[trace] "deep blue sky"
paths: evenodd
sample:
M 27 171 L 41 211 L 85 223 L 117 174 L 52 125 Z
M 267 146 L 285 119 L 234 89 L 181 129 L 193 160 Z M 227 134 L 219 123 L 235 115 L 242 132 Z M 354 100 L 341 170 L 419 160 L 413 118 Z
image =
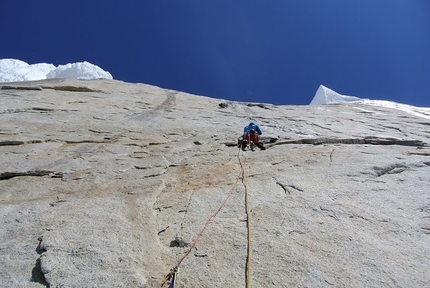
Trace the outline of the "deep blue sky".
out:
M 420 106 L 430 107 L 430 0 L 300 0 L 294 1 L 218 0 L 214 1 L 190 0 L 169 0 L 159 1 L 131 0 L 111 1 L 83 0 L 68 1 L 50 0 L 0 0 L 0 58 L 15 58 L 31 64 L 44 62 L 56 65 L 85 61 L 95 64 L 112 74 L 115 79 L 150 84 L 200 95 L 233 100 L 263 102 L 277 104 L 309 104 L 320 83 L 342 94 L 364 98 L 388 100 Z

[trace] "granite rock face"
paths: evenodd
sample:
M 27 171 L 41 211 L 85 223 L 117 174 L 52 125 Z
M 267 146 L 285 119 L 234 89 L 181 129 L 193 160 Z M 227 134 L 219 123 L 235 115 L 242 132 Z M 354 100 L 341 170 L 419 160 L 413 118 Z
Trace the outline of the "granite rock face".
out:
M 141 84 L 132 84 L 111 80 L 51 80 L 9 84 L 0 91 L 0 258 L 2 265 L 0 276 L 2 287 L 160 287 L 165 276 L 189 248 L 206 222 L 231 192 L 231 197 L 209 224 L 190 254 L 181 262 L 176 287 L 244 287 L 246 279 L 246 257 L 250 256 L 251 287 L 428 287 L 430 283 L 430 119 L 393 109 L 354 103 L 313 106 L 276 106 L 268 104 L 224 101 Z M 262 140 L 268 149 L 240 152 L 236 145 L 243 128 L 251 121 L 256 122 L 263 131 Z M 245 186 L 248 192 L 250 240 L 248 236 L 245 204 Z M 241 180 L 241 161 L 246 176 Z M 248 242 L 253 253 L 247 255 Z

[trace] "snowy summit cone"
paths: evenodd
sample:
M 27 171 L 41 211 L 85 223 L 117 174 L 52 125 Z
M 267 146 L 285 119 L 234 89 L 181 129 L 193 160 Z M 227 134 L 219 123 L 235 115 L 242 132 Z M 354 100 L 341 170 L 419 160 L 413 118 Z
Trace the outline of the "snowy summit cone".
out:
M 362 100 L 362 99 L 358 97 L 342 95 L 328 88 L 323 85 L 320 85 L 313 99 L 310 104 L 311 105 L 318 105 L 325 104 L 338 103 L 349 102 L 358 101 Z

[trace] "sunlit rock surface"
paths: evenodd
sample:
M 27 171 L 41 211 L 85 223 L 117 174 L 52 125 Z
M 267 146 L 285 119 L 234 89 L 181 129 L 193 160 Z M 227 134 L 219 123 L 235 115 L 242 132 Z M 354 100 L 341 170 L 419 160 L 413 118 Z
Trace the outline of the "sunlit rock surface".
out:
M 356 103 L 308 106 L 277 106 L 259 103 L 241 103 L 203 97 L 141 84 L 130 84 L 112 80 L 51 80 L 11 83 L 1 89 L 0 132 L 0 235 L 1 285 L 5 287 L 160 287 L 165 276 L 184 254 L 206 222 L 233 188 L 233 194 L 218 214 L 210 223 L 189 255 L 182 261 L 176 287 L 244 287 L 248 243 L 244 184 L 235 182 L 241 173 L 240 159 L 244 165 L 250 207 L 251 287 L 426 287 L 430 282 L 430 146 L 430 119 L 396 109 Z M 239 152 L 236 145 L 243 128 L 251 121 L 257 123 L 263 131 L 262 139 L 268 150 Z

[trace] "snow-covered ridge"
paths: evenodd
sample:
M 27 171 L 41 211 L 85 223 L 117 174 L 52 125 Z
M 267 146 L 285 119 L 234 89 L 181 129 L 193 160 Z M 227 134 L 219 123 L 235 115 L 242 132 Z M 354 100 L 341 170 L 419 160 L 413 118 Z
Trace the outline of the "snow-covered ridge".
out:
M 352 96 L 343 95 L 336 92 L 322 85 L 320 85 L 313 99 L 309 105 L 318 105 L 331 104 L 352 102 L 356 102 L 369 105 L 386 107 L 403 111 L 423 118 L 430 119 L 430 108 L 425 108 L 383 100 L 371 100 L 363 98 Z
M 85 61 L 56 66 L 52 64 L 45 63 L 29 64 L 23 61 L 15 59 L 0 59 L 0 82 L 14 82 L 39 80 L 55 78 L 76 79 L 113 79 L 112 75 L 108 72 L 95 65 Z M 422 108 L 394 102 L 378 100 L 371 100 L 352 96 L 342 95 L 322 85 L 320 85 L 310 105 L 318 105 L 353 102 L 359 102 L 365 104 L 377 106 L 382 106 L 400 110 L 410 113 L 423 118 L 430 119 L 430 108 Z
M 101 78 L 108 79 L 113 79 L 112 75 L 108 72 L 95 65 L 85 61 L 83 62 L 71 63 L 64 65 L 58 65 L 58 68 L 52 64 L 45 63 L 29 64 L 23 61 L 15 59 L 0 59 L 0 82 L 12 82 L 27 81 L 49 79 L 54 78 L 77 79 L 97 79 Z

